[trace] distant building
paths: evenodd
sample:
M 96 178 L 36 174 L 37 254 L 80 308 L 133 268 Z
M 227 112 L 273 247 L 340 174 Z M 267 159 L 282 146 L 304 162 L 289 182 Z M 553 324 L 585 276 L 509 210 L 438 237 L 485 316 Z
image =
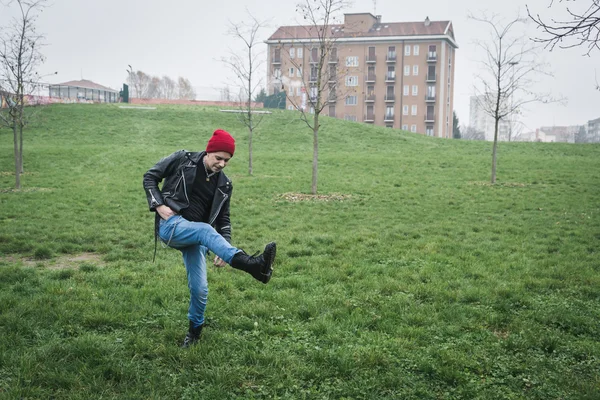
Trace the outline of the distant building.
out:
M 86 102 L 109 103 L 115 103 L 119 101 L 119 96 L 118 91 L 98 84 L 88 80 L 79 80 L 77 81 L 71 81 L 59 84 L 51 85 L 49 87 L 49 96 L 52 98 L 56 98 L 64 100 L 72 100 L 72 102 Z
M 512 140 L 516 142 L 532 142 L 536 141 L 536 133 L 535 131 L 531 131 L 529 132 L 523 132 L 515 136 Z
M 478 132 L 483 132 L 486 141 L 494 141 L 495 125 L 495 119 L 487 113 L 484 110 L 481 106 L 481 102 L 483 101 L 483 95 L 479 96 L 470 96 L 470 104 L 469 125 Z M 511 132 L 511 122 L 500 118 L 498 129 L 498 141 L 509 141 L 509 135 L 511 140 L 514 138 Z
M 335 45 L 326 61 L 324 74 L 329 86 L 324 100 L 329 103 L 323 114 L 333 117 L 411 131 L 444 138 L 452 138 L 455 52 L 458 46 L 455 39 L 452 21 L 431 21 L 427 18 L 418 22 L 382 22 L 381 17 L 366 13 L 344 14 L 344 23 L 329 26 Z M 299 108 L 310 112 L 311 101 L 317 94 L 317 69 L 315 65 L 319 62 L 318 31 L 312 26 L 280 26 L 268 39 L 268 95 L 285 90 L 287 95 L 287 109 Z
M 600 142 L 600 118 L 599 118 L 592 120 L 588 121 L 587 126 L 587 138 L 589 142 L 593 142 L 596 143 Z
M 556 142 L 571 143 L 575 143 L 575 137 L 579 132 L 580 128 L 579 124 L 574 126 L 562 126 L 542 127 L 536 130 L 536 141 L 545 142 Z

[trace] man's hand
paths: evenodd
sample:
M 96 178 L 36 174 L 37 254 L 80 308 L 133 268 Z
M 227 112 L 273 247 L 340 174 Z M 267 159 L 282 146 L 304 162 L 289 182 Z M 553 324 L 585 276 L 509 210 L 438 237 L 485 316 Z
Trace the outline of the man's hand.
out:
M 161 205 L 157 207 L 156 206 L 156 210 L 163 220 L 167 220 L 167 219 L 175 214 L 171 208 L 165 205 Z
M 215 266 L 220 268 L 225 266 L 228 264 L 216 255 L 213 262 L 214 266 Z

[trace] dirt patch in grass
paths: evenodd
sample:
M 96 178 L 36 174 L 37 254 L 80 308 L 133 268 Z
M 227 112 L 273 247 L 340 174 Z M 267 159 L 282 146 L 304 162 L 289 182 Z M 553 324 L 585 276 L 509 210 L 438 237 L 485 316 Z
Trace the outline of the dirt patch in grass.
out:
M 86 253 L 74 254 L 76 255 L 70 254 L 57 256 L 50 259 L 43 260 L 39 260 L 29 257 L 16 257 L 12 256 L 4 257 L 0 257 L 0 260 L 10 263 L 16 263 L 21 262 L 24 266 L 33 267 L 44 267 L 52 270 L 73 269 L 77 269 L 83 264 L 92 264 L 98 266 L 103 266 L 104 264 L 101 258 L 101 255 L 95 253 L 85 252 Z
M 340 194 L 316 195 L 300 193 L 285 193 L 278 196 L 281 200 L 290 202 L 313 201 L 321 201 L 325 202 L 336 201 L 345 201 L 350 199 L 352 195 Z
M 499 187 L 528 187 L 532 185 L 528 183 L 512 182 L 496 182 L 494 185 L 489 182 L 473 181 L 469 183 L 477 186 Z

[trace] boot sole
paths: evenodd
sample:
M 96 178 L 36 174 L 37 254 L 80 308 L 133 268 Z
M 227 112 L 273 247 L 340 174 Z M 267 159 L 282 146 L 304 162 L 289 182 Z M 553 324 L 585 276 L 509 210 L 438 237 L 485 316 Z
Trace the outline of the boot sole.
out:
M 265 285 L 269 282 L 272 276 L 273 270 L 272 266 L 274 262 L 276 254 L 276 242 L 272 242 L 267 244 L 264 251 L 263 256 L 265 260 L 265 267 L 263 271 L 261 271 L 262 278 L 261 280 Z

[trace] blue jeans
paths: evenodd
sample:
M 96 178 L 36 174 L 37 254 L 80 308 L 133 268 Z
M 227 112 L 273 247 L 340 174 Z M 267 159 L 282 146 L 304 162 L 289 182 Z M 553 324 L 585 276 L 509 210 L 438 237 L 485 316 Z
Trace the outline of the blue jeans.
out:
M 211 251 L 229 264 L 236 253 L 241 251 L 228 243 L 210 224 L 188 221 L 179 215 L 175 215 L 166 220 L 160 220 L 159 231 L 159 236 L 163 242 L 172 247 L 181 251 L 186 269 L 190 294 L 190 303 L 188 311 L 188 319 L 197 327 L 204 323 L 204 314 L 206 307 L 208 295 L 208 289 L 206 259 L 207 250 Z

